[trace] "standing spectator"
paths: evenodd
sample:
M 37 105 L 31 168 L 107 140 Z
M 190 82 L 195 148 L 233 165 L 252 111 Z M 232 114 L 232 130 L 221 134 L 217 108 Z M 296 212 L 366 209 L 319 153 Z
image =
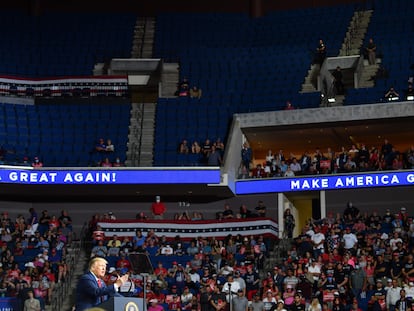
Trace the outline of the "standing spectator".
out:
M 30 225 L 33 232 L 36 232 L 38 228 L 39 222 L 38 216 L 34 208 L 30 208 L 29 210 L 30 216 L 28 220 L 28 224 Z
M 252 302 L 251 301 L 250 307 L 251 311 L 265 311 L 264 306 L 264 305 L 263 301 L 260 300 L 260 296 L 257 292 L 256 294 L 254 294 Z
M 314 229 L 315 233 L 312 235 L 311 240 L 313 244 L 314 257 L 316 258 L 323 253 L 324 253 L 324 248 L 325 236 L 321 231 L 319 226 L 316 226 Z
M 221 166 L 222 162 L 222 159 L 219 151 L 217 151 L 215 145 L 212 145 L 211 147 L 211 151 L 208 156 L 207 161 L 208 166 Z
M 156 200 L 151 206 L 151 211 L 154 218 L 155 219 L 163 219 L 163 217 L 166 211 L 166 207 L 164 203 L 162 202 L 161 201 L 160 196 L 156 196 Z
M 68 210 L 62 210 L 61 215 L 58 219 L 61 227 L 63 224 L 68 228 L 71 230 L 72 230 L 72 220 L 67 211 Z
M 232 303 L 233 311 L 248 311 L 248 299 L 246 298 L 242 289 L 239 289 L 237 292 L 237 296 L 233 298 Z
M 34 294 L 32 290 L 28 290 L 30 291 L 27 291 L 28 299 L 27 298 L 24 302 L 24 311 L 39 311 L 41 310 L 40 301 L 34 297 Z
M 41 235 L 42 235 L 47 231 L 49 230 L 49 223 L 51 219 L 51 216 L 49 215 L 47 210 L 43 210 L 42 213 L 41 217 L 40 217 L 38 229 Z
M 393 310 L 400 311 L 407 311 L 412 309 L 412 299 L 408 299 L 408 297 L 406 297 L 406 291 L 403 289 L 401 289 L 400 292 L 400 297 L 397 301 L 395 305 L 395 309 Z
M 226 308 L 227 303 L 226 302 L 226 295 L 220 290 L 220 286 L 218 284 L 214 286 L 214 291 L 210 299 L 211 308 L 213 308 L 209 310 L 218 311 L 224 311 Z
M 260 286 L 260 279 L 259 274 L 256 273 L 251 265 L 247 265 L 247 271 L 244 277 L 245 283 L 246 281 L 246 286 L 247 298 L 249 301 L 253 299 L 251 298 L 258 293 Z
M 367 46 L 366 49 L 367 54 L 368 58 L 369 65 L 375 65 L 376 63 L 376 45 L 373 40 L 374 39 L 370 38 Z
M 266 207 L 263 201 L 261 199 L 259 202 L 258 200 L 258 204 L 255 208 L 255 209 L 257 213 L 258 217 L 266 217 Z
M 395 311 L 397 302 L 400 298 L 400 295 L 402 288 L 398 286 L 398 282 L 397 279 L 392 279 L 392 285 L 387 290 L 386 298 L 387 308 L 390 311 Z
M 343 78 L 342 72 L 340 66 L 337 66 L 335 71 L 332 74 L 333 78 L 334 76 L 334 80 L 333 82 L 336 92 L 337 95 L 343 95 L 344 93 L 344 85 L 342 80 Z
M 352 232 L 350 227 L 347 227 L 346 230 L 345 234 L 343 235 L 344 247 L 347 250 L 351 251 L 351 254 L 355 254 L 356 252 L 356 248 L 358 241 L 358 240 L 355 234 Z
M 210 302 L 210 301 L 212 297 L 212 286 L 211 288 L 208 284 L 207 286 L 202 286 L 201 290 L 200 299 L 200 311 L 210 311 L 213 306 Z
M 345 208 L 343 216 L 344 216 L 344 219 L 351 219 L 356 220 L 359 216 L 360 212 L 358 208 L 350 201 L 347 203 L 347 207 Z
M 290 209 L 288 208 L 287 208 L 284 213 L 284 227 L 285 233 L 287 238 L 292 238 L 293 236 L 293 232 L 295 225 L 295 220 L 293 215 L 292 214 Z
M 248 143 L 249 142 L 244 142 L 243 145 L 241 152 L 241 154 L 242 166 L 246 168 L 247 171 L 251 170 L 250 169 L 250 164 L 252 160 L 252 151 Z
M 286 308 L 292 311 L 305 311 L 305 305 L 302 301 L 302 298 L 300 294 L 299 293 L 295 293 L 294 298 L 294 300 L 292 304 L 290 304 L 290 307 Z M 287 306 L 286 299 L 284 299 L 285 303 Z
M 326 57 L 327 52 L 326 47 L 326 46 L 321 38 L 319 41 L 318 47 L 316 49 L 314 64 L 317 64 L 322 65 Z

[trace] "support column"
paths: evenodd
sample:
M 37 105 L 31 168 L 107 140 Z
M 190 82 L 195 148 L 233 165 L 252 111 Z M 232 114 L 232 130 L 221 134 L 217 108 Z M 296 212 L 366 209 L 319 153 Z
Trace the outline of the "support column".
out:
M 326 194 L 324 190 L 322 191 L 320 191 L 320 203 L 321 219 L 327 218 L 326 217 Z

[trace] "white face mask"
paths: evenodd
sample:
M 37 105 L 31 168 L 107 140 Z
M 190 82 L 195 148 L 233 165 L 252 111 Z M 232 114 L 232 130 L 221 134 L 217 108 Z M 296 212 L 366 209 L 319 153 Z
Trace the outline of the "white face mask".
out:
M 359 265 L 360 268 L 362 268 L 366 267 L 366 262 L 360 262 Z

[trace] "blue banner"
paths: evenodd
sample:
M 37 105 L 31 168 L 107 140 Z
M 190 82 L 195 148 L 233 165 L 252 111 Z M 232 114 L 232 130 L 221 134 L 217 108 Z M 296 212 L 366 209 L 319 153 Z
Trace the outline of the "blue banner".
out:
M 185 184 L 189 183 L 196 184 L 220 184 L 220 169 L 191 169 L 185 170 L 181 168 L 179 169 L 132 169 L 100 170 L 102 169 L 60 170 L 18 169 L 0 169 L 0 183 L 33 184 L 133 184 Z
M 14 297 L 1 297 L 0 300 L 0 311 L 18 311 L 18 306 L 17 299 Z
M 387 172 L 380 172 L 359 174 L 335 175 L 311 176 L 290 178 L 264 179 L 256 179 L 240 180 L 235 183 L 235 190 L 237 195 L 244 194 L 285 192 L 300 191 L 311 191 L 334 190 L 360 188 L 379 187 L 384 187 L 405 186 L 414 184 L 414 171 L 409 171 Z

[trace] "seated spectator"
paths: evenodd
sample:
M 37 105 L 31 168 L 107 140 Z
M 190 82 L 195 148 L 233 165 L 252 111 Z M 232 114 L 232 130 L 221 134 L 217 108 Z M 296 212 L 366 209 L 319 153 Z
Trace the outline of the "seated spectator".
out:
M 407 90 L 405 92 L 405 99 L 408 100 L 414 100 L 414 91 L 412 83 L 409 83 L 408 86 Z
M 391 86 L 387 92 L 385 93 L 384 98 L 389 101 L 395 101 L 399 100 L 399 93 Z
M 190 98 L 194 98 L 199 99 L 202 97 L 202 90 L 197 87 L 198 86 L 193 86 L 190 90 Z
M 108 250 L 106 246 L 104 245 L 103 240 L 99 240 L 96 246 L 93 247 L 91 253 L 91 258 L 98 256 L 101 257 L 106 257 L 108 252 Z
M 115 151 L 115 148 L 111 140 L 112 139 L 107 139 L 107 141 L 106 145 L 105 150 L 107 153 L 111 153 Z
M 292 167 L 288 166 L 286 172 L 284 173 L 284 177 L 294 177 L 295 175 L 295 174 L 291 168 Z
M 191 147 L 191 153 L 196 154 L 200 154 L 202 150 L 201 147 L 197 141 L 194 141 Z
M 266 174 L 265 170 L 262 166 L 261 164 L 257 164 L 256 166 L 257 167 L 253 169 L 252 173 L 252 177 L 255 178 L 263 178 L 267 177 Z
M 181 154 L 188 154 L 189 152 L 189 148 L 187 142 L 188 141 L 184 139 L 184 141 L 183 139 L 181 143 L 180 143 L 178 152 Z
M 112 239 L 109 240 L 107 244 L 107 247 L 120 247 L 121 245 L 121 241 L 119 240 L 117 235 L 113 235 Z
M 100 152 L 101 153 L 106 151 L 106 145 L 103 138 L 100 138 L 98 142 L 95 146 L 95 150 L 96 152 Z
M 234 218 L 234 214 L 228 203 L 227 202 L 224 206 L 224 212 L 223 210 L 222 215 L 223 219 L 229 219 Z
M 127 269 L 129 271 L 131 268 L 131 264 L 129 260 L 127 258 L 125 253 L 123 252 L 120 253 L 120 257 L 119 259 L 116 263 L 116 268 L 120 269 Z
M 133 249 L 136 251 L 141 251 L 143 250 L 143 246 L 145 242 L 146 238 L 143 234 L 141 230 L 137 229 L 135 235 L 132 240 Z
M 164 245 L 159 249 L 159 254 L 162 255 L 172 255 L 174 254 L 174 250 L 170 244 L 168 243 Z
M 284 110 L 293 110 L 296 108 L 292 105 L 291 101 L 287 101 L 285 106 Z
M 38 157 L 35 157 L 33 162 L 32 165 L 33 168 L 39 168 L 43 167 L 43 164 Z
M 302 169 L 301 165 L 300 164 L 295 157 L 292 159 L 292 163 L 290 164 L 290 168 L 293 172 L 296 175 L 301 173 Z
M 122 167 L 126 165 L 122 162 L 121 161 L 119 157 L 116 157 L 115 161 L 112 164 L 113 167 Z
M 111 167 L 113 166 L 108 157 L 107 156 L 101 164 L 101 167 Z
M 177 89 L 176 93 L 175 91 L 175 96 L 184 97 L 186 97 L 190 95 L 190 91 L 189 82 L 187 78 L 185 76 L 182 81 L 178 84 Z
M 140 221 L 144 221 L 148 219 L 148 218 L 145 214 L 144 212 L 140 212 L 136 215 L 136 219 Z

